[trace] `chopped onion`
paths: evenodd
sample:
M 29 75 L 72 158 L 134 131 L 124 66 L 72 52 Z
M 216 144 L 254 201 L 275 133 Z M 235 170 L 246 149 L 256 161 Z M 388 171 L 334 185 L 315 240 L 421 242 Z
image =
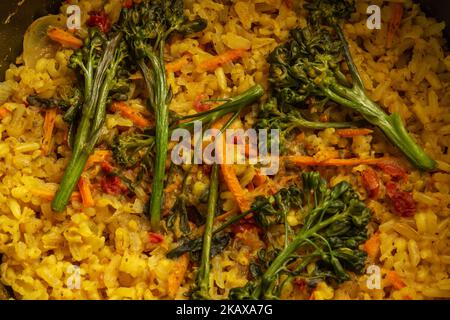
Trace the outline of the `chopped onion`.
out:
M 0 105 L 4 104 L 9 98 L 13 93 L 13 89 L 11 83 L 11 81 L 6 81 L 4 82 L 0 82 Z
M 23 44 L 23 59 L 26 66 L 33 68 L 35 67 L 37 61 L 41 58 L 50 58 L 54 56 L 59 46 L 47 37 L 47 32 L 50 27 L 64 27 L 67 19 L 61 15 L 47 15 L 36 20 L 30 25 L 25 34 Z

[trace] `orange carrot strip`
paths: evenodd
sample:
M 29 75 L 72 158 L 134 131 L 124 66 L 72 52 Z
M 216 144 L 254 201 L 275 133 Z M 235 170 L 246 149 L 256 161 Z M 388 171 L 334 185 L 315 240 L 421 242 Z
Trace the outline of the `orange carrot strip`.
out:
M 241 212 L 245 212 L 250 210 L 250 204 L 248 200 L 245 195 L 244 191 L 240 184 L 238 180 L 233 166 L 232 165 L 222 164 L 221 167 L 221 171 L 227 186 L 237 202 Z
M 242 213 L 250 210 L 250 204 L 240 183 L 238 179 L 233 165 L 225 164 L 224 161 L 220 161 L 221 172 L 224 180 L 229 190 L 233 195 Z M 222 146 L 223 149 L 222 154 L 220 151 L 218 156 L 223 160 L 226 159 L 226 151 L 227 147 L 224 139 L 224 135 L 222 133 L 218 138 L 217 142 L 219 147 Z M 220 130 L 226 123 L 230 118 L 230 116 L 225 116 L 217 121 L 213 124 L 213 128 Z
M 111 152 L 108 150 L 97 150 L 91 155 L 90 155 L 84 169 L 85 171 L 92 167 L 94 165 L 98 163 L 104 163 L 102 162 L 109 160 L 107 159 L 111 157 Z
M 185 277 L 189 263 L 189 258 L 188 253 L 186 253 L 179 257 L 171 271 L 168 278 L 168 296 L 170 299 L 174 299 Z
M 376 232 L 365 242 L 363 248 L 367 253 L 370 258 L 375 259 L 378 255 L 380 251 L 380 233 Z
M 234 209 L 217 216 L 214 220 L 214 224 L 221 222 L 227 219 L 236 214 L 236 210 Z M 195 229 L 195 235 L 198 236 L 202 236 L 204 232 L 205 226 L 204 224 Z
M 137 111 L 128 106 L 126 103 L 122 102 L 114 102 L 111 107 L 112 112 L 120 112 L 120 114 L 124 117 L 129 119 L 136 125 L 142 128 L 144 128 L 150 126 L 151 124 L 150 120 L 149 120 L 145 118 Z
M 214 70 L 220 66 L 228 62 L 233 61 L 241 57 L 246 51 L 246 49 L 233 49 L 205 61 L 201 63 L 199 67 L 200 67 L 201 71 L 212 71 Z
M 186 54 L 179 59 L 169 63 L 167 63 L 165 67 L 167 72 L 176 72 L 180 71 L 183 67 L 189 63 L 188 57 Z
M 0 119 L 2 119 L 9 115 L 11 113 L 8 109 L 4 107 L 0 107 Z
M 331 159 L 320 161 L 312 157 L 308 156 L 286 156 L 283 160 L 288 161 L 298 166 L 355 166 L 364 164 L 369 165 L 375 165 L 383 162 L 390 158 L 385 157 L 383 158 L 376 158 L 362 159 L 358 158 L 344 159 Z
M 48 30 L 47 34 L 50 39 L 56 42 L 57 42 L 63 46 L 66 47 L 73 49 L 78 49 L 83 46 L 83 41 L 70 33 L 59 28 L 53 27 Z
M 34 188 L 29 191 L 35 196 L 41 198 L 48 201 L 52 201 L 55 195 L 56 191 L 48 190 L 40 188 Z M 80 193 L 75 191 L 76 192 L 73 192 L 71 196 L 71 200 L 81 200 Z
M 405 287 L 406 286 L 402 279 L 401 278 L 395 271 L 392 270 L 387 272 L 386 276 L 388 280 L 396 290 L 399 290 Z
M 337 135 L 338 135 L 341 137 L 345 137 L 345 138 L 349 137 L 362 136 L 371 134 L 374 131 L 370 129 L 361 128 L 359 129 L 340 129 L 336 131 Z
M 403 15 L 404 8 L 402 3 L 393 3 L 391 9 L 391 15 L 388 27 L 387 35 L 386 36 L 386 45 L 387 49 L 392 47 L 393 40 L 396 33 L 400 26 Z
M 41 148 L 43 155 L 48 155 L 49 151 L 50 152 L 53 133 L 57 112 L 56 108 L 52 108 L 47 110 L 45 115 L 43 127 L 43 131 L 44 131 L 43 135 L 42 146 Z
M 81 194 L 79 192 L 75 191 L 74 191 L 71 196 L 71 200 L 74 201 L 80 201 L 81 199 Z M 52 199 L 53 201 L 53 198 Z
M 81 176 L 78 182 L 78 186 L 82 201 L 85 208 L 94 206 L 95 203 L 93 197 L 92 198 L 91 186 L 88 178 Z

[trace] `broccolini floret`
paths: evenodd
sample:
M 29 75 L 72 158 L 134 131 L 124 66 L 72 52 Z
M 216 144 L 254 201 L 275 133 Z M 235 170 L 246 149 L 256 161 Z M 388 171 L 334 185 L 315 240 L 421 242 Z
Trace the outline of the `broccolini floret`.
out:
M 346 39 L 339 23 L 344 18 L 348 18 L 354 9 L 353 2 L 349 1 L 316 0 L 305 7 L 311 11 L 308 27 L 291 30 L 289 40 L 275 49 L 269 56 L 270 68 L 270 81 L 280 104 L 298 105 L 313 97 L 321 99 L 326 98 L 342 106 L 358 112 L 370 123 L 380 129 L 394 145 L 398 147 L 409 160 L 418 168 L 424 170 L 433 170 L 436 166 L 436 162 L 415 142 L 406 129 L 399 114 L 393 113 L 389 115 L 378 105 L 370 99 L 366 92 L 360 75 L 354 63 Z M 345 75 L 341 66 L 345 62 L 348 67 L 351 78 L 350 82 Z
M 264 227 L 286 222 L 286 212 L 293 210 L 301 213 L 304 217 L 302 225 L 297 231 L 288 230 L 285 235 L 285 245 L 281 248 L 276 245 L 272 244 L 272 248 L 259 254 L 259 262 L 251 266 L 250 271 L 254 278 L 244 288 L 236 288 L 230 291 L 230 299 L 278 299 L 285 285 L 295 277 L 333 280 L 339 283 L 350 279 L 349 271 L 360 273 L 364 270 L 366 254 L 358 248 L 367 238 L 367 225 L 371 216 L 370 211 L 347 182 L 342 182 L 330 188 L 317 172 L 302 173 L 302 188 L 294 186 L 282 189 L 275 195 L 256 199 L 254 206 L 260 207 L 256 214 L 258 222 L 263 217 L 270 217 L 259 223 Z M 316 268 L 312 274 L 306 272 L 306 266 L 315 262 Z

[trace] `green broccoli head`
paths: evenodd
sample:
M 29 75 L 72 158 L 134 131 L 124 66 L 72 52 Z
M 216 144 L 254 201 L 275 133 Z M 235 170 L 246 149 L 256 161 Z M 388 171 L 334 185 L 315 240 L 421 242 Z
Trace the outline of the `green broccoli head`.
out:
M 134 53 L 137 59 L 147 58 L 151 51 L 156 52 L 160 50 L 161 41 L 165 41 L 173 32 L 178 32 L 184 35 L 201 31 L 206 27 L 206 21 L 202 19 L 198 19 L 193 21 L 189 21 L 184 14 L 183 0 L 144 0 L 139 4 L 127 9 L 122 10 L 122 14 L 118 28 L 124 32 L 132 47 Z
M 121 167 L 125 168 L 129 168 L 133 167 L 137 164 L 142 162 L 147 157 L 153 154 L 153 150 L 155 142 L 154 136 L 147 135 L 143 134 L 133 133 L 135 134 L 123 134 L 116 136 L 116 137 L 112 146 L 113 156 L 115 160 Z
M 335 24 L 344 19 L 348 19 L 353 12 L 355 12 L 355 0 L 316 0 L 306 4 L 305 7 L 310 13 L 309 17 L 309 21 L 314 25 L 326 24 L 331 25 Z

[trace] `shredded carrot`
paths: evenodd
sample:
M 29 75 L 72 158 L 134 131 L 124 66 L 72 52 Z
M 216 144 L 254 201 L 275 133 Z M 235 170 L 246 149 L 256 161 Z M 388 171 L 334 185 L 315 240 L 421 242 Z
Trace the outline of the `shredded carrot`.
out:
M 371 134 L 373 131 L 370 129 L 361 128 L 357 129 L 353 129 L 349 128 L 350 129 L 340 129 L 336 131 L 337 135 L 338 135 L 341 137 L 345 137 L 345 138 L 349 137 L 362 136 Z
M 47 34 L 50 39 L 56 42 L 57 42 L 63 46 L 66 47 L 73 49 L 78 49 L 82 47 L 83 45 L 83 41 L 70 33 L 59 28 L 53 27 L 48 30 Z
M 244 191 L 240 184 L 235 172 L 233 165 L 221 164 L 221 171 L 224 179 L 228 188 L 233 195 L 238 204 L 239 207 L 242 213 L 250 209 L 250 204 L 248 200 L 245 195 Z
M 173 192 L 177 190 L 180 185 L 180 183 L 175 183 L 177 182 L 173 183 L 172 183 L 168 185 L 167 186 L 164 190 L 165 193 L 168 194 Z
M 359 158 L 341 159 L 328 159 L 321 161 L 309 156 L 287 156 L 283 158 L 283 159 L 294 164 L 298 166 L 355 166 L 364 164 L 369 165 L 375 165 L 384 161 L 391 159 L 386 157 L 382 158 L 373 158 L 363 159 Z
M 107 161 L 111 156 L 111 152 L 108 150 L 97 150 L 91 155 L 90 155 L 86 164 L 84 170 L 85 171 L 92 167 L 93 165 Z
M 0 107 L 0 119 L 2 119 L 9 115 L 11 113 L 8 109 L 4 107 Z
M 30 190 L 31 194 L 32 194 L 37 197 L 41 198 L 48 201 L 52 201 L 55 195 L 56 191 L 46 189 L 42 188 L 34 188 Z M 75 192 L 72 193 L 71 198 L 72 201 L 77 201 L 81 200 L 81 198 L 80 193 L 75 191 Z
M 44 131 L 43 135 L 42 146 L 41 148 L 43 155 L 47 155 L 50 151 L 53 134 L 54 127 L 57 114 L 57 110 L 56 108 L 52 108 L 47 110 L 45 115 L 43 127 L 43 131 Z
M 183 67 L 189 63 L 188 56 L 189 55 L 185 55 L 183 56 L 177 60 L 174 61 L 166 64 L 166 68 L 165 66 L 167 72 L 176 72 L 180 71 Z
M 235 171 L 234 166 L 225 163 L 224 159 L 226 159 L 226 151 L 227 147 L 224 139 L 224 135 L 222 133 L 218 139 L 217 144 L 220 148 L 221 145 L 223 149 L 218 156 L 221 157 L 220 162 L 221 172 L 226 185 L 234 197 L 242 213 L 250 209 L 250 203 L 245 194 L 244 190 L 240 184 Z M 214 123 L 213 128 L 220 130 L 223 126 L 230 118 L 230 116 L 225 116 Z
M 380 251 L 380 233 L 376 232 L 366 241 L 364 245 L 364 249 L 367 253 L 370 258 L 375 259 L 378 255 Z
M 168 280 L 168 296 L 171 300 L 175 298 L 180 287 L 185 277 L 189 263 L 189 257 L 187 252 L 177 259 L 177 260 L 169 275 Z
M 216 69 L 220 66 L 228 62 L 233 61 L 241 57 L 246 51 L 246 49 L 233 49 L 205 61 L 200 64 L 199 68 L 203 71 L 212 71 Z
M 391 9 L 391 15 L 388 27 L 387 35 L 386 36 L 386 45 L 387 49 L 392 47 L 394 37 L 396 33 L 400 26 L 403 14 L 404 9 L 402 3 L 393 3 Z
M 399 290 L 405 287 L 406 286 L 402 279 L 401 278 L 395 271 L 391 270 L 392 271 L 388 271 L 386 275 L 387 279 L 392 285 L 395 288 L 393 289 Z
M 111 110 L 114 112 L 120 112 L 120 114 L 124 117 L 129 119 L 136 125 L 142 128 L 145 128 L 151 125 L 151 121 L 145 118 L 136 110 L 128 106 L 126 103 L 122 102 L 114 102 L 111 106 Z
M 217 216 L 214 221 L 216 224 L 216 222 L 220 222 L 225 220 L 234 215 L 235 213 L 236 215 L 236 210 L 231 210 L 227 212 L 226 212 L 221 215 Z
M 95 202 L 92 196 L 91 187 L 89 179 L 83 176 L 81 176 L 78 182 L 78 186 L 82 201 L 83 205 L 85 208 L 94 206 Z

